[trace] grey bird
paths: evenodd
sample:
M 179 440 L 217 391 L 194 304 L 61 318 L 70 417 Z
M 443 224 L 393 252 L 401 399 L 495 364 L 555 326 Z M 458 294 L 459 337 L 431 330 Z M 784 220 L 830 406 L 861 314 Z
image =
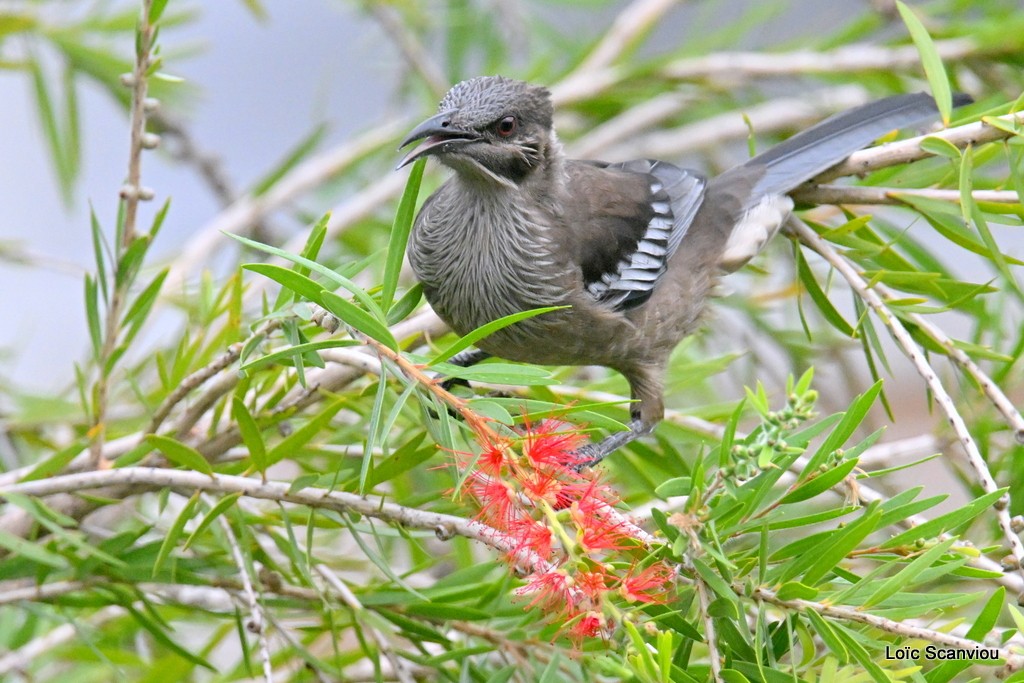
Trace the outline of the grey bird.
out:
M 926 93 L 889 97 L 833 116 L 712 179 L 656 159 L 613 163 L 567 159 L 553 127 L 553 104 L 546 88 L 496 75 L 459 82 L 442 99 L 437 114 L 415 127 L 401 145 L 423 140 L 398 166 L 430 154 L 455 173 L 424 203 L 411 232 L 406 254 L 432 308 L 460 336 L 505 315 L 548 306 L 569 306 L 509 326 L 479 341 L 477 350 L 457 355 L 452 361 L 465 366 L 492 356 L 533 364 L 605 366 L 619 371 L 628 381 L 633 401 L 628 429 L 587 445 L 578 456 L 584 467 L 595 464 L 617 448 L 651 431 L 664 415 L 663 382 L 670 353 L 682 338 L 694 331 L 718 275 L 734 271 L 755 256 L 788 218 L 794 204 L 786 194 L 890 131 L 936 118 L 935 101 Z

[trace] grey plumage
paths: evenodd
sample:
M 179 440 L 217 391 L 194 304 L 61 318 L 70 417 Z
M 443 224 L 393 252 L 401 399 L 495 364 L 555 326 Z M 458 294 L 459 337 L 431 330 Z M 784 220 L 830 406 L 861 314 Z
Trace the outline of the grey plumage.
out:
M 587 448 L 595 463 L 615 448 L 650 430 L 663 417 L 662 386 L 668 356 L 677 343 L 696 328 L 707 296 L 718 274 L 736 269 L 757 252 L 785 220 L 793 204 L 784 194 L 891 130 L 936 117 L 935 103 L 923 94 L 891 97 L 835 116 L 711 180 L 661 161 L 641 160 L 617 164 L 566 159 L 552 125 L 553 109 L 546 89 L 501 77 L 481 77 L 459 83 L 442 99 L 438 114 L 416 127 L 403 144 L 424 140 L 402 163 L 430 154 L 456 172 L 422 206 L 409 240 L 408 257 L 434 310 L 460 335 L 502 316 L 544 306 L 571 306 L 514 324 L 480 341 L 479 348 L 487 354 L 529 363 L 563 365 L 603 365 L 620 371 L 629 382 L 633 399 L 631 429 Z

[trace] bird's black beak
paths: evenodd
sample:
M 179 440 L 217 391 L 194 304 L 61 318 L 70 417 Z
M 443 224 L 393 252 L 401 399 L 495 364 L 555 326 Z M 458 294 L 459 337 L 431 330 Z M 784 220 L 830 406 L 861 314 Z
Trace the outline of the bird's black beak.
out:
M 479 134 L 473 131 L 455 127 L 452 123 L 452 118 L 456 111 L 452 110 L 440 113 L 424 121 L 411 130 L 405 139 L 401 142 L 399 149 L 419 140 L 426 141 L 406 155 L 397 166 L 396 170 L 403 167 L 419 158 L 427 155 L 451 151 L 455 146 L 465 144 L 479 138 Z

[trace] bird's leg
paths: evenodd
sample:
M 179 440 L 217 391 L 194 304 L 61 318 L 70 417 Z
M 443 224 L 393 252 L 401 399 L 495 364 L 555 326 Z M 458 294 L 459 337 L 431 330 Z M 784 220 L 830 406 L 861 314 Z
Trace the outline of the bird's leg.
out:
M 574 453 L 578 461 L 574 466 L 578 471 L 598 464 L 614 451 L 638 438 L 648 435 L 664 417 L 663 390 L 664 362 L 643 364 L 620 370 L 630 384 L 632 403 L 630 409 L 631 418 L 627 430 L 609 435 L 599 442 L 585 445 Z
M 572 466 L 578 471 L 598 465 L 609 455 L 617 449 L 640 437 L 647 435 L 653 430 L 654 425 L 644 423 L 637 416 L 629 422 L 627 431 L 617 432 L 608 436 L 598 443 L 587 444 L 575 451 L 575 456 L 580 459 Z

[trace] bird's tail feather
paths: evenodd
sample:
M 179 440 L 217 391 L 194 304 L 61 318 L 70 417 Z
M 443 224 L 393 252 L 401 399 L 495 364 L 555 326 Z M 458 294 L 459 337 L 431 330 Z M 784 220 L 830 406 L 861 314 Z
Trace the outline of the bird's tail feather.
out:
M 934 99 L 925 92 L 891 97 L 875 101 L 830 117 L 746 162 L 745 166 L 762 165 L 768 167 L 751 192 L 751 202 L 757 204 L 765 194 L 781 194 L 789 191 L 842 161 L 851 154 L 869 145 L 872 141 L 893 130 L 922 123 L 935 118 L 938 112 Z M 955 95 L 953 105 L 958 106 L 971 102 L 967 95 Z

